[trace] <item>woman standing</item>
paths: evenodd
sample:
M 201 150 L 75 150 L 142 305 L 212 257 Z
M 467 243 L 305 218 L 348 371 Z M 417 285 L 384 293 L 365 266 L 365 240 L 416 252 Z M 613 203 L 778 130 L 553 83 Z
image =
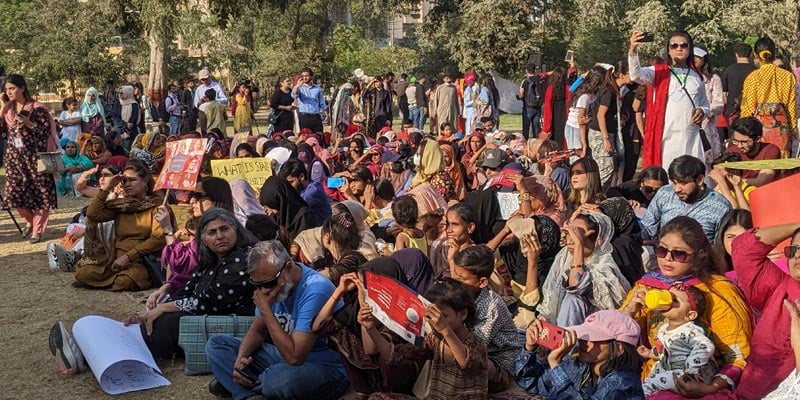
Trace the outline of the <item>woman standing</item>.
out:
M 81 126 L 82 132 L 88 132 L 100 136 L 104 136 L 106 131 L 105 124 L 105 112 L 102 103 L 99 98 L 98 92 L 94 87 L 90 87 L 86 92 L 84 99 L 80 107 L 81 119 Z
M 233 122 L 235 133 L 244 132 L 250 132 L 253 120 L 252 103 L 252 97 L 250 89 L 246 84 L 241 84 L 233 97 L 234 99 L 231 106 L 231 112 L 233 116 Z
M 3 117 L 0 121 L 0 131 L 8 137 L 4 162 L 6 170 L 5 195 L 5 206 L 16 208 L 18 212 L 26 221 L 25 237 L 31 236 L 30 243 L 38 243 L 47 226 L 50 208 L 57 208 L 55 182 L 51 174 L 41 174 L 37 172 L 38 153 L 57 150 L 56 133 L 54 120 L 48 110 L 41 103 L 34 101 L 29 92 L 24 77 L 13 73 L 7 77 L 2 98 L 5 105 L 2 112 Z
M 382 129 L 387 121 L 389 121 L 392 114 L 392 104 L 390 92 L 385 89 L 380 76 L 373 78 L 372 86 L 365 91 L 363 100 L 364 104 L 364 112 L 367 124 L 366 129 L 367 136 L 371 138 L 375 138 L 377 133 Z
M 291 80 L 288 76 L 284 76 L 277 81 L 275 85 L 273 94 L 270 100 L 270 106 L 272 110 L 274 123 L 273 122 L 274 132 L 281 132 L 293 129 L 294 121 L 294 111 L 297 107 L 293 105 L 294 101 L 291 96 Z
M 543 120 L 542 125 L 542 130 L 538 138 L 553 140 L 563 147 L 564 141 L 564 131 L 569 111 L 570 97 L 569 85 L 566 78 L 566 73 L 562 67 L 556 67 L 552 72 L 548 78 L 547 87 L 545 91 L 542 115 Z
M 708 51 L 703 46 L 697 45 L 694 48 L 694 62 L 695 66 L 701 73 L 705 86 L 705 90 L 710 106 L 710 115 L 703 119 L 702 128 L 711 147 L 705 151 L 705 161 L 708 166 L 713 160 L 720 155 L 723 149 L 721 138 L 717 131 L 716 124 L 717 120 L 723 109 L 724 104 L 722 84 L 720 77 L 716 74 L 712 74 L 712 67 L 709 61 Z

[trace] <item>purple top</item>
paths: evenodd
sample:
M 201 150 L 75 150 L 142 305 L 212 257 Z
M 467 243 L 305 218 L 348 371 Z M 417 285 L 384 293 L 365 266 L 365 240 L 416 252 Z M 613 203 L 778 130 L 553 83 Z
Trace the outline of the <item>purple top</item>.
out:
M 175 240 L 173 243 L 165 246 L 162 251 L 161 261 L 164 268 L 170 267 L 170 273 L 167 281 L 170 285 L 170 289 L 168 293 L 171 295 L 184 288 L 191 277 L 198 264 L 198 260 L 196 242 L 193 240 L 185 243 Z

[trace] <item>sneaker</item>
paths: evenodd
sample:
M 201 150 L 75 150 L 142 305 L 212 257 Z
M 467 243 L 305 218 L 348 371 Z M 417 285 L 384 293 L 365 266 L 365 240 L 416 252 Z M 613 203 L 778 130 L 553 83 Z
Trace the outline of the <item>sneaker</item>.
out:
M 53 273 L 59 270 L 58 259 L 56 255 L 56 242 L 52 242 L 47 245 L 46 251 L 48 258 L 48 262 L 49 272 Z
M 71 272 L 75 271 L 76 259 L 77 251 L 67 251 L 64 247 L 57 243 L 55 247 L 55 252 L 57 263 L 57 268 L 63 272 Z
M 71 376 L 81 372 L 87 369 L 84 358 L 78 346 L 73 337 L 66 328 L 63 322 L 59 321 L 51 328 L 49 339 L 49 345 L 51 352 L 56 358 L 56 370 L 59 374 Z

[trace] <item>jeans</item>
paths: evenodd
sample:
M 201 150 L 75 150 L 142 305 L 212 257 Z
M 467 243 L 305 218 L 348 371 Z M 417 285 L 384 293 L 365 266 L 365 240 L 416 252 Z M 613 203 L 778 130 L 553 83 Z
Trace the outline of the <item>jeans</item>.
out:
M 307 363 L 295 366 L 286 364 L 274 345 L 265 343 L 258 351 L 251 355 L 253 359 L 251 367 L 259 371 L 259 380 L 260 384 L 252 388 L 247 388 L 234 382 L 232 376 L 234 363 L 241 343 L 241 339 L 226 335 L 215 335 L 210 338 L 206 345 L 206 353 L 215 377 L 225 388 L 231 392 L 234 400 L 239 400 L 255 393 L 259 393 L 271 399 L 337 399 L 349 389 L 349 383 L 347 379 L 336 367 L 324 365 Z
M 420 107 L 409 107 L 409 118 L 412 122 L 414 127 L 418 129 L 423 130 L 424 124 L 424 108 Z
M 541 128 L 540 120 L 541 118 L 541 109 L 532 107 L 523 107 L 522 116 L 523 131 L 523 135 L 526 140 L 530 138 L 537 138 Z M 530 132 L 532 128 L 532 133 Z
M 170 115 L 169 120 L 169 130 L 170 135 L 175 135 L 181 133 L 180 131 L 181 121 L 182 120 L 181 116 Z

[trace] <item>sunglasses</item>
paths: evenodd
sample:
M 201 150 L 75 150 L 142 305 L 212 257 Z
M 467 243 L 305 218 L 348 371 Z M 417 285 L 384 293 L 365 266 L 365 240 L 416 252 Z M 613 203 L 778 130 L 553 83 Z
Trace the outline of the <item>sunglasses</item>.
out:
M 689 45 L 687 42 L 672 42 L 669 47 L 672 49 L 679 49 L 677 48 L 684 49 L 688 49 Z
M 686 251 L 682 250 L 670 250 L 665 247 L 661 246 L 657 246 L 655 249 L 655 255 L 659 258 L 666 258 L 667 254 L 670 254 L 673 260 L 679 262 L 687 262 L 694 253 L 690 253 Z
M 650 186 L 643 185 L 641 188 L 642 193 L 647 194 L 652 194 L 656 192 L 659 188 L 650 187 Z
M 201 192 L 192 192 L 189 196 L 190 199 L 201 200 L 209 197 L 207 193 Z
M 800 245 L 788 245 L 790 246 L 785 246 L 783 250 L 784 256 L 787 258 L 793 258 L 797 255 L 798 251 L 799 248 L 800 250 Z
M 249 283 L 257 289 L 272 289 L 276 287 L 278 283 L 278 280 L 282 272 L 285 268 L 285 264 L 283 269 L 282 267 L 276 274 L 276 275 L 269 279 L 261 281 L 256 281 L 249 277 Z

